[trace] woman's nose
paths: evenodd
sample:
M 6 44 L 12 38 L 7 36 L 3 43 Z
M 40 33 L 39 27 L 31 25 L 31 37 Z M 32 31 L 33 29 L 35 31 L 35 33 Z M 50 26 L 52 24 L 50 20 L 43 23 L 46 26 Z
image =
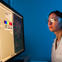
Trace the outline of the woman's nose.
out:
M 52 23 L 53 22 L 49 21 L 49 25 L 52 25 Z

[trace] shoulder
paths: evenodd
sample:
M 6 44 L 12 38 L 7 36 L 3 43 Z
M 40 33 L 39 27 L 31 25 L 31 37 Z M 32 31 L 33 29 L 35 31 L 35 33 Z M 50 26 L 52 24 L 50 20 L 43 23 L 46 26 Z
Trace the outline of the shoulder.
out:
M 62 42 L 62 38 L 61 36 L 61 40 Z

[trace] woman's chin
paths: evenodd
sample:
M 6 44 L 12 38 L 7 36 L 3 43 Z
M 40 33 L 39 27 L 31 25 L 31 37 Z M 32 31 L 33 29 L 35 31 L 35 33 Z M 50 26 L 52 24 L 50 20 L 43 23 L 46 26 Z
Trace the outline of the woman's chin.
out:
M 54 32 L 54 30 L 52 29 L 48 29 L 52 32 Z

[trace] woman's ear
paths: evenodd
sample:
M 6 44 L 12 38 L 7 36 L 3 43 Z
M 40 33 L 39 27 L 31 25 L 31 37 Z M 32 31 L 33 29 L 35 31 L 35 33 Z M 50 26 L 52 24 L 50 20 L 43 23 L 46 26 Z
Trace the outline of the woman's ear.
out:
M 61 30 L 62 28 L 62 23 L 59 23 L 60 27 Z
M 61 30 L 62 28 L 62 17 L 61 20 L 60 24 L 61 22 Z

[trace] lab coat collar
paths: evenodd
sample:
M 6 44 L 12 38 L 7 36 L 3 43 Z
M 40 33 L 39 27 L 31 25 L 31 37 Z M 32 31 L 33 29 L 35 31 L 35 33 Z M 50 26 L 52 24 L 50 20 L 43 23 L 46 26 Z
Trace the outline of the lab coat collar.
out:
M 59 52 L 60 50 L 61 47 L 62 49 L 62 36 L 59 44 L 59 45 L 56 50 L 56 52 Z M 56 38 L 55 41 L 56 43 Z

